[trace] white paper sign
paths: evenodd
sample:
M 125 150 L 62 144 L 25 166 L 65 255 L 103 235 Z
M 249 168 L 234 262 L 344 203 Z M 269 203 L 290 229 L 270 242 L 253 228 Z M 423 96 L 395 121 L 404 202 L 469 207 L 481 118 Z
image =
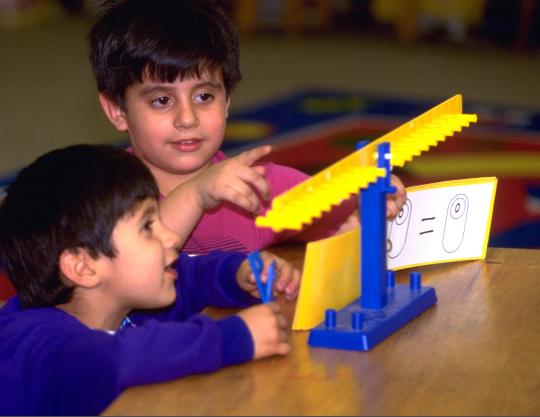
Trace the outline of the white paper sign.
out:
M 489 177 L 435 183 L 406 189 L 408 200 L 395 220 L 387 224 L 388 269 L 400 269 L 427 264 L 472 259 L 481 259 L 485 257 L 489 235 L 497 178 Z

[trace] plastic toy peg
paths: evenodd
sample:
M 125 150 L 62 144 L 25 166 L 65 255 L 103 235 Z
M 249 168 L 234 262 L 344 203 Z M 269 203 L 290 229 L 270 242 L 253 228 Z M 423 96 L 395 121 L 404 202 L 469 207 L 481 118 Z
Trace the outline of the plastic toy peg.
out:
M 355 312 L 353 312 L 351 316 L 352 318 L 352 329 L 355 330 L 361 330 L 363 326 L 363 316 L 361 312 L 357 311 Z
M 420 290 L 422 286 L 421 283 L 421 274 L 418 272 L 411 272 L 410 277 L 410 289 L 413 290 Z
M 272 291 L 276 273 L 276 262 L 274 261 L 269 265 L 267 273 L 267 280 L 265 284 L 262 280 L 262 275 L 264 264 L 260 254 L 257 250 L 248 255 L 248 260 L 250 264 L 252 270 L 255 277 L 257 287 L 263 303 L 267 303 L 273 301 L 273 296 Z
M 392 270 L 388 270 L 387 273 L 387 288 L 390 289 L 395 287 L 395 272 Z
M 325 313 L 325 324 L 327 328 L 335 328 L 336 324 L 337 317 L 337 313 L 335 309 L 327 309 Z

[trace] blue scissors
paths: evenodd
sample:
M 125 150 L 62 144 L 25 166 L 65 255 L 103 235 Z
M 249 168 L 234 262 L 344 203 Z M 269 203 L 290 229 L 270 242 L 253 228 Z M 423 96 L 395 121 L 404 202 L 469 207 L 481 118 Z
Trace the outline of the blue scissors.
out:
M 257 250 L 248 254 L 248 260 L 252 269 L 253 273 L 255 277 L 257 287 L 262 299 L 263 303 L 271 302 L 273 298 L 272 289 L 276 271 L 276 262 L 274 261 L 269 265 L 268 270 L 268 278 L 266 283 L 262 283 L 261 276 L 263 269 L 264 264 L 260 254 Z

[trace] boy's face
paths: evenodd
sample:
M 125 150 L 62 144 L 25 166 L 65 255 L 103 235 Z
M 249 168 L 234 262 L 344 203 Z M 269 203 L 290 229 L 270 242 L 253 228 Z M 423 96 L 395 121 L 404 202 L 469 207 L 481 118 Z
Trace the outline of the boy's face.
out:
M 127 215 L 120 219 L 113 230 L 112 243 L 117 252 L 114 258 L 100 256 L 101 270 L 106 293 L 119 309 L 150 309 L 163 307 L 172 304 L 176 297 L 175 283 L 176 271 L 170 266 L 178 258 L 177 247 L 179 240 L 178 235 L 165 227 L 160 221 L 157 202 L 153 199 L 147 199 L 132 213 Z
M 159 178 L 158 172 L 171 174 L 192 176 L 207 167 L 211 159 L 222 145 L 230 101 L 226 93 L 220 71 L 213 72 L 205 71 L 201 77 L 175 81 L 171 83 L 158 83 L 146 78 L 142 83 L 130 86 L 126 92 L 125 103 L 126 111 L 118 110 L 121 114 L 116 121 L 109 117 L 118 130 L 128 130 L 134 153 L 146 163 L 157 178 Z

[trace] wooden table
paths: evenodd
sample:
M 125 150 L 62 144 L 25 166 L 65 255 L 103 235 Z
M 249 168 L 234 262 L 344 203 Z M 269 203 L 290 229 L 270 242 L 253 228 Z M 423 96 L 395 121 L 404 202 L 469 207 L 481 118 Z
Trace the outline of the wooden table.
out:
M 418 268 L 423 274 L 423 283 L 436 288 L 438 303 L 370 351 L 363 352 L 310 348 L 307 344 L 308 332 L 292 332 L 293 350 L 287 357 L 274 357 L 224 369 L 216 373 L 190 377 L 165 383 L 127 389 L 106 411 L 107 415 L 355 415 L 363 414 L 408 415 L 540 415 L 540 250 L 489 249 L 486 262 L 461 262 Z M 279 254 L 301 267 L 303 256 L 303 246 L 279 248 Z M 284 308 L 292 318 L 294 303 L 283 302 Z M 397 274 L 397 282 L 406 282 L 408 274 L 404 271 Z

